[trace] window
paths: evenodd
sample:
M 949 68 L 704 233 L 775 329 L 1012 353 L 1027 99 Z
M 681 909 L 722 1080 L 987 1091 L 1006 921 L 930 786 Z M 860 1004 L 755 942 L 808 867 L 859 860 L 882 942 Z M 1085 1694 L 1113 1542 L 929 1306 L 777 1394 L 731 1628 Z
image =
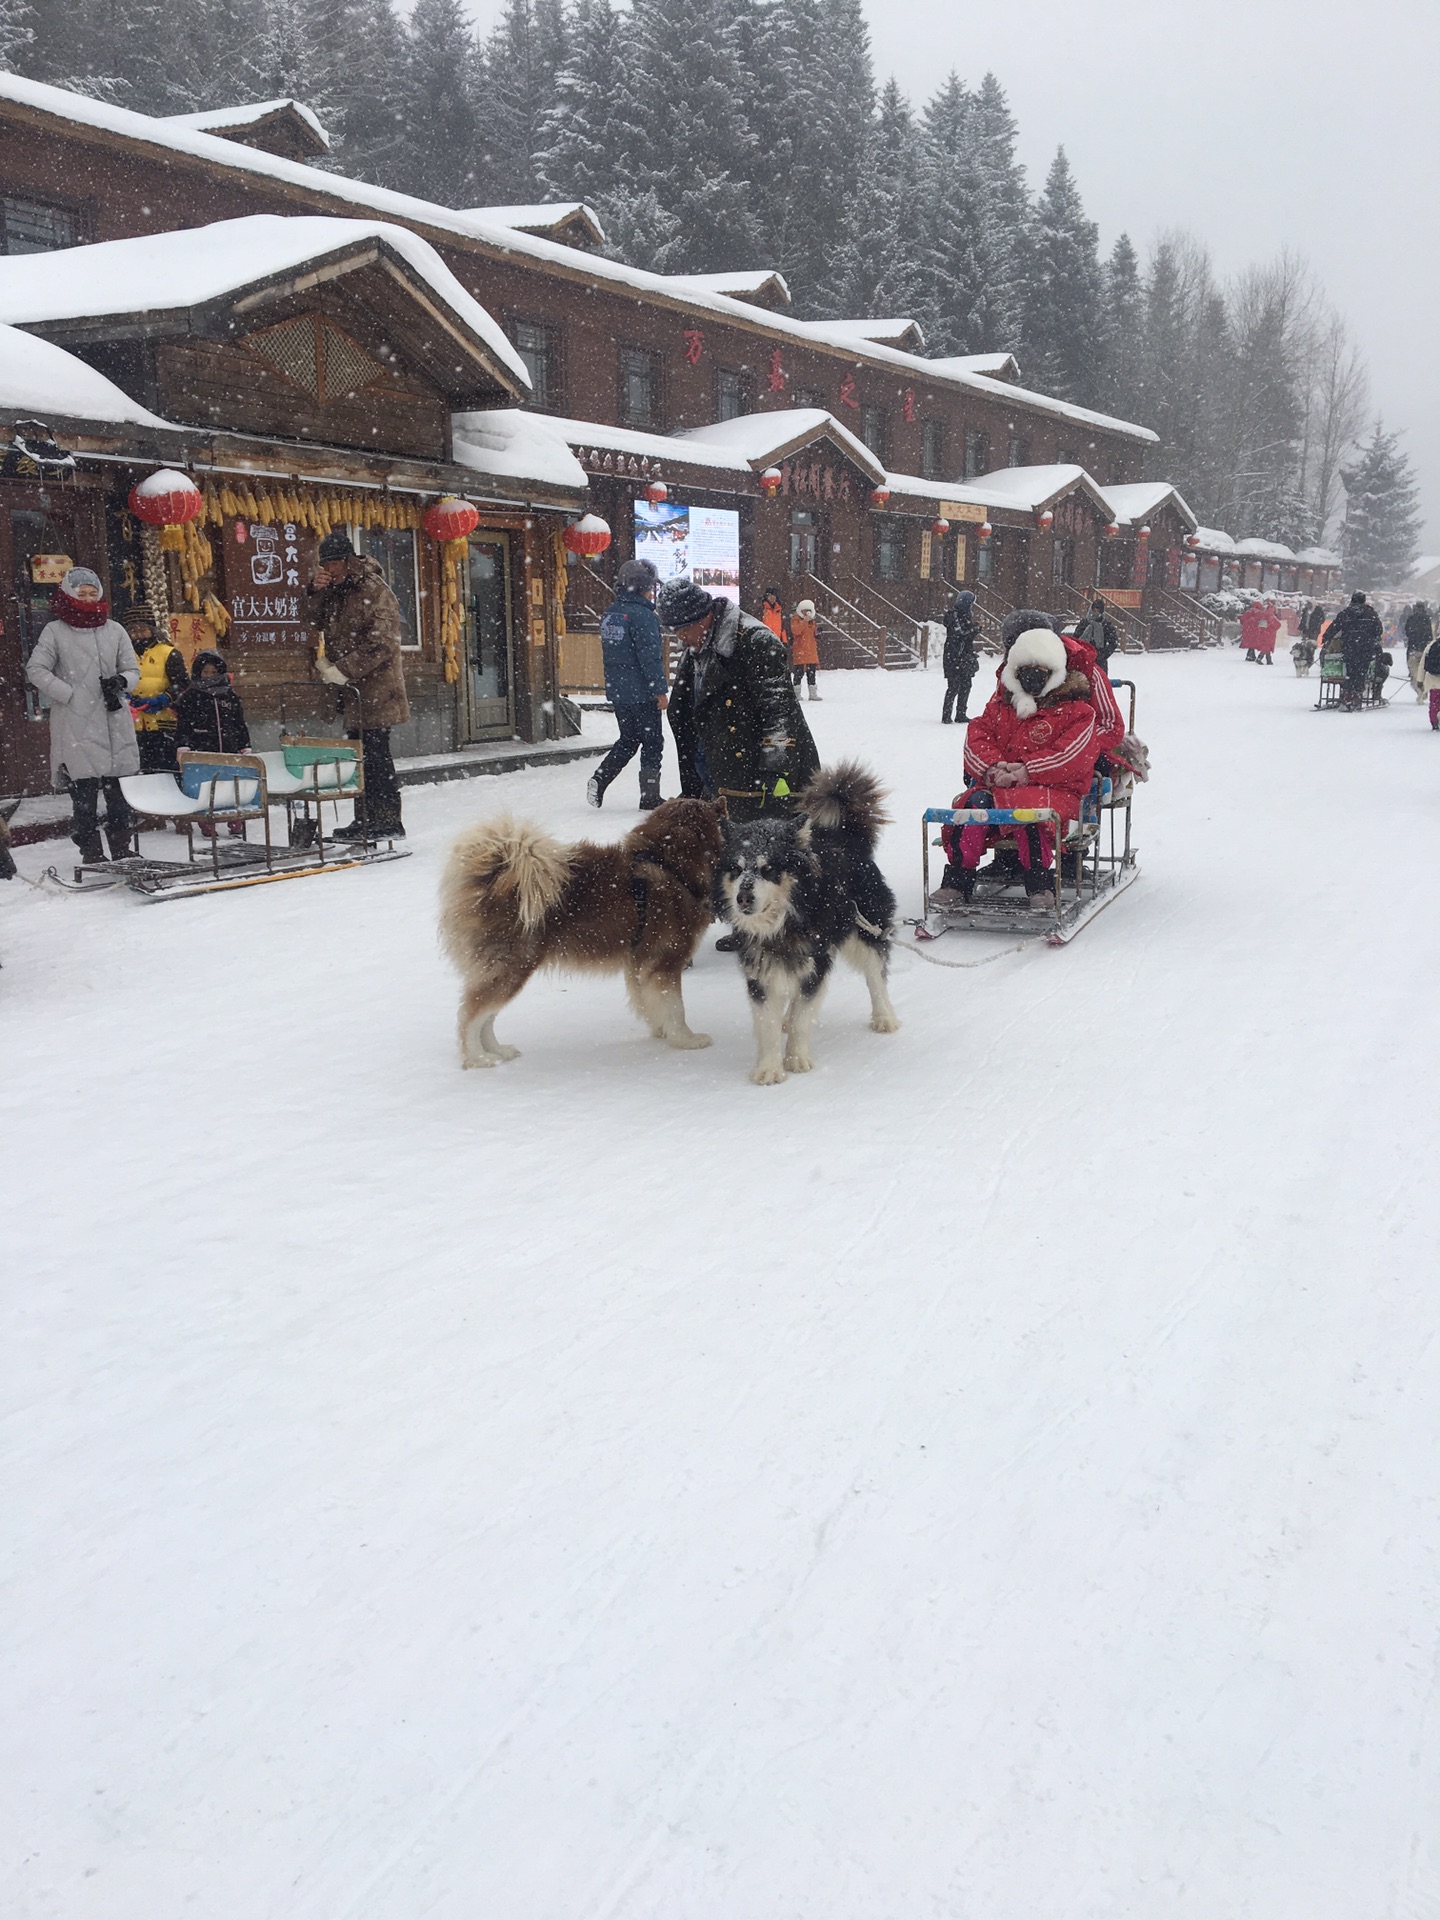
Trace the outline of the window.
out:
M 621 425 L 645 429 L 659 427 L 659 369 L 657 356 L 646 349 L 622 346 L 619 353 L 620 411 Z
M 1012 434 L 1009 438 L 1007 448 L 1007 465 L 1012 468 L 1030 465 L 1028 442 Z
M 1052 584 L 1057 587 L 1067 587 L 1073 585 L 1073 552 L 1074 544 L 1072 539 L 1056 536 L 1052 544 Z
M 937 479 L 944 476 L 944 423 L 935 419 L 927 419 L 923 422 L 922 438 L 921 475 L 926 478 Z
M 796 387 L 791 389 L 791 403 L 793 407 L 808 409 L 823 409 L 824 403 L 817 391 L 801 387 Z
M 1080 465 L 1079 455 L 1072 449 L 1062 449 L 1057 456 L 1059 465 Z
M 5 196 L 3 202 L 3 252 L 9 256 L 58 250 L 76 246 L 80 241 L 79 223 L 74 211 L 14 196 Z
M 738 370 L 721 368 L 716 374 L 715 408 L 717 420 L 724 421 L 741 417 L 749 411 L 748 382 L 745 375 Z
M 861 438 L 880 462 L 885 465 L 887 454 L 888 420 L 885 410 L 867 405 L 862 411 L 861 422 Z
M 814 574 L 816 568 L 818 537 L 817 515 L 813 511 L 796 509 L 791 511 L 789 541 L 789 566 L 792 575 Z
M 965 469 L 964 476 L 967 480 L 988 471 L 989 437 L 981 430 L 967 430 L 965 436 Z
M 993 534 L 989 542 L 977 544 L 976 563 L 976 580 L 983 585 L 989 585 L 995 577 L 997 552 L 1002 538 L 998 532 Z
M 375 527 L 352 528 L 352 539 L 358 551 L 376 560 L 399 604 L 402 626 L 401 648 L 407 651 L 419 651 L 422 643 L 417 571 L 416 536 L 413 530 Z
M 892 517 L 877 517 L 874 523 L 874 570 L 876 578 L 887 581 L 895 581 L 902 577 L 904 558 L 904 528 L 900 521 Z
M 540 408 L 550 408 L 558 402 L 558 359 L 556 338 L 551 328 L 539 323 L 518 319 L 511 325 L 511 338 L 517 352 L 524 363 L 531 382 L 531 405 Z

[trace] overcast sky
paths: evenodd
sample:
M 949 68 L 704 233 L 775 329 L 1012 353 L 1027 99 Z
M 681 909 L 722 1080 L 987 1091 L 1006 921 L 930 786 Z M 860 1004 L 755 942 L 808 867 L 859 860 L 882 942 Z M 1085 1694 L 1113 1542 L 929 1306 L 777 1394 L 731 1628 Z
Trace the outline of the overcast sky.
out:
M 997 0 L 983 9 L 946 0 L 865 0 L 878 81 L 894 74 L 918 105 L 952 65 L 970 82 L 992 67 L 1008 92 L 1033 186 L 1039 184 L 1057 145 L 1065 145 L 1105 250 L 1123 229 L 1141 249 L 1165 226 L 1187 226 L 1206 242 L 1223 274 L 1289 246 L 1307 255 L 1371 362 L 1374 407 L 1400 428 L 1422 480 L 1426 551 L 1440 553 L 1440 381 L 1434 369 L 1440 314 L 1440 0 L 1194 0 L 1183 8 L 1169 0 Z M 494 0 L 471 0 L 476 19 L 487 29 L 498 10 Z

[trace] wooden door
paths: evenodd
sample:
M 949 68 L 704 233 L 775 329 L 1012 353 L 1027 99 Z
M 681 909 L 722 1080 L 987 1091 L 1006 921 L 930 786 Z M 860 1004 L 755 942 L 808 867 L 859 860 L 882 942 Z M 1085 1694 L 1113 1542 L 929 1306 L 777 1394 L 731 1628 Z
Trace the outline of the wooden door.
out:
M 514 732 L 514 680 L 511 563 L 508 536 L 501 532 L 485 532 L 470 537 L 466 592 L 465 657 L 463 720 L 466 741 L 509 738 Z

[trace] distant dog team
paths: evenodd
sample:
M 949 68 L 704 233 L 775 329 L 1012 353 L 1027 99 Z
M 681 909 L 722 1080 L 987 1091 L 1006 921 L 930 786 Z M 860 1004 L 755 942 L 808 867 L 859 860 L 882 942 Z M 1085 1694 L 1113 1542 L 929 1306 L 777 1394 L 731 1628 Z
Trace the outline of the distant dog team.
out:
M 656 1038 L 680 1049 L 711 1044 L 687 1025 L 680 983 L 716 913 L 733 927 L 752 1010 L 758 1053 L 751 1079 L 765 1086 L 812 1067 L 811 1032 L 837 954 L 861 972 L 870 991 L 872 1029 L 892 1033 L 899 1026 L 885 986 L 896 903 L 872 856 L 884 817 L 882 790 L 867 769 L 847 763 L 814 775 L 792 816 L 735 825 L 708 801 L 667 800 L 619 843 L 563 845 L 533 825 L 506 817 L 476 824 L 457 838 L 442 881 L 441 940 L 463 983 L 458 1024 L 462 1066 L 490 1067 L 518 1056 L 495 1036 L 495 1018 L 542 968 L 622 973 L 632 1006 Z

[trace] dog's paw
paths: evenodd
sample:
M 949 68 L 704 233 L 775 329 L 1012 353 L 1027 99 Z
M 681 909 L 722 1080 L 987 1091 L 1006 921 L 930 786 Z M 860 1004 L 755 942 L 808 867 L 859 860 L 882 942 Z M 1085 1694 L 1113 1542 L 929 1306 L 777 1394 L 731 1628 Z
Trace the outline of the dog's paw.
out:
M 521 1050 L 513 1046 L 501 1044 L 495 1048 L 494 1059 L 498 1062 L 507 1062 L 515 1060 L 521 1056 Z
M 814 1062 L 810 1054 L 788 1051 L 784 1059 L 784 1066 L 786 1071 L 792 1073 L 801 1073 L 813 1070 Z
M 872 1017 L 870 1024 L 871 1030 L 878 1033 L 893 1033 L 900 1029 L 901 1023 L 896 1015 L 892 1013 L 887 1015 L 879 1015 Z
M 681 1050 L 699 1050 L 714 1044 L 710 1035 L 686 1029 L 684 1033 L 667 1037 L 667 1043 L 673 1048 Z
M 462 1060 L 462 1068 L 466 1070 L 493 1067 L 501 1063 L 501 1056 L 486 1053 L 473 1056 Z
M 759 1086 L 781 1085 L 787 1076 L 782 1065 L 758 1065 L 750 1074 L 751 1082 Z

